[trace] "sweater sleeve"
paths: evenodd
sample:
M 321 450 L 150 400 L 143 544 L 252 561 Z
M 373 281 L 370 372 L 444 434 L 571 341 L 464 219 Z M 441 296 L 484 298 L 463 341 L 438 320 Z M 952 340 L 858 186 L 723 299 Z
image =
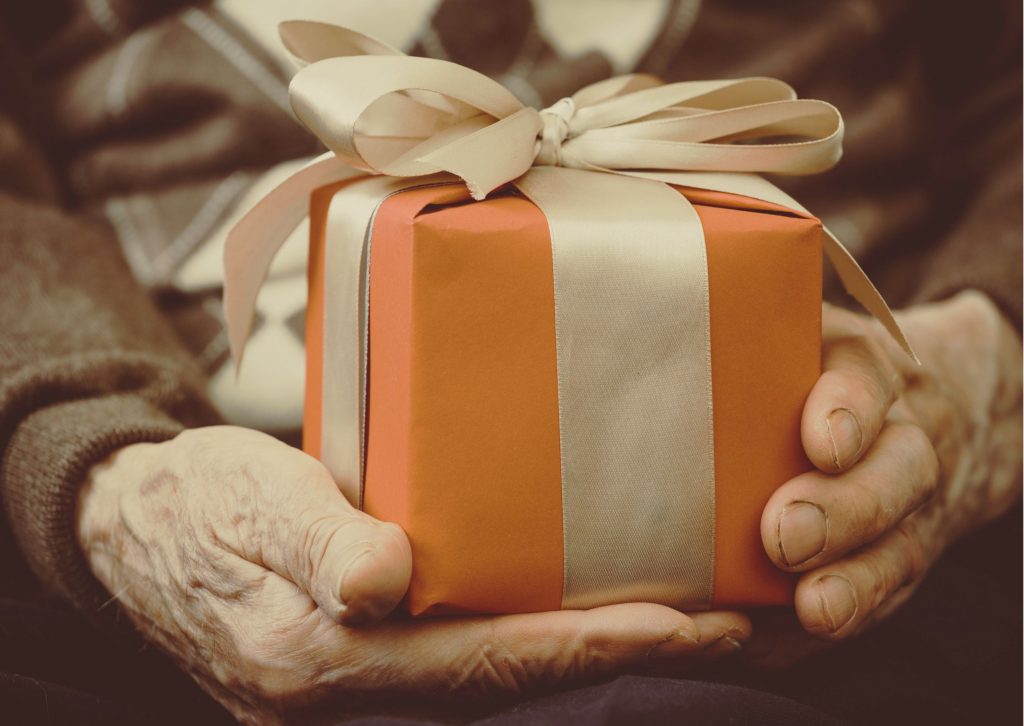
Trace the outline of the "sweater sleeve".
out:
M 92 577 L 75 540 L 75 515 L 78 490 L 89 468 L 119 448 L 134 442 L 167 440 L 183 428 L 217 421 L 217 416 L 204 395 L 205 384 L 171 330 L 129 272 L 115 240 L 89 224 L 43 203 L 0 194 L 0 376 L 0 496 L 9 534 L 21 556 L 44 585 L 86 611 L 93 612 L 109 597 Z

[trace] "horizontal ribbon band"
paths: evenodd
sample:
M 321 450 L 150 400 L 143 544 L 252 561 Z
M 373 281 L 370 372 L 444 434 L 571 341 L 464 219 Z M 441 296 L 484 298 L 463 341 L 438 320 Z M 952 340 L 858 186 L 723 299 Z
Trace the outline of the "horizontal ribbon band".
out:
M 554 262 L 565 553 L 564 606 L 583 606 L 613 599 L 618 588 L 643 578 L 651 600 L 692 607 L 709 601 L 712 585 L 714 483 L 706 270 L 703 231 L 690 202 L 665 184 L 724 191 L 806 211 L 757 173 L 813 174 L 829 168 L 840 159 L 843 125 L 839 111 L 824 101 L 801 99 L 782 81 L 760 78 L 663 84 L 649 75 L 627 75 L 598 82 L 542 111 L 523 106 L 510 92 L 488 77 L 448 61 L 411 57 L 355 31 L 320 23 L 296 21 L 281 24 L 282 39 L 301 66 L 289 89 L 295 114 L 331 151 L 264 198 L 229 234 L 225 252 L 225 313 L 233 356 L 240 363 L 259 288 L 274 254 L 301 218 L 313 189 L 362 173 L 376 177 L 345 186 L 331 203 L 327 269 L 333 271 L 324 308 L 330 361 L 324 383 L 323 458 L 349 498 L 358 503 L 362 469 L 365 374 L 365 244 L 374 211 L 389 194 L 433 180 L 462 181 L 475 200 L 512 181 L 544 211 L 549 223 Z M 912 350 L 884 300 L 846 249 L 826 230 L 825 250 L 848 291 L 873 314 L 912 358 Z M 618 497 L 616 489 L 639 477 L 652 501 L 669 503 L 662 523 L 647 506 Z M 615 524 L 603 520 L 607 512 L 617 512 Z M 651 379 L 634 380 L 640 368 Z

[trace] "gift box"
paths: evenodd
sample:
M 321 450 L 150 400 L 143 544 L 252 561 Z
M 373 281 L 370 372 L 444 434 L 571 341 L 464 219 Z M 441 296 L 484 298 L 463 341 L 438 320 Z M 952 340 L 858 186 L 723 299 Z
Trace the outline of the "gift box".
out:
M 843 121 L 830 104 L 800 99 L 778 80 L 752 79 L 668 84 L 641 75 L 607 79 L 538 113 L 486 77 L 446 61 L 409 57 L 351 30 L 302 21 L 281 27 L 286 46 L 305 64 L 289 88 L 294 110 L 331 151 L 263 198 L 231 231 L 226 248 L 225 312 L 232 351 L 239 363 L 259 286 L 278 247 L 304 215 L 311 219 L 304 449 L 324 463 L 349 501 L 376 517 L 402 525 L 412 545 L 413 569 L 406 604 L 413 614 L 537 611 L 646 600 L 684 609 L 780 604 L 792 599 L 794 580 L 770 565 L 760 539 L 761 510 L 776 487 L 810 467 L 801 450 L 800 421 L 804 400 L 820 373 L 821 273 L 824 252 L 849 290 L 913 356 L 884 301 L 847 251 L 812 214 L 754 172 L 816 173 L 839 159 Z
M 368 428 L 363 503 L 370 515 L 400 524 L 409 536 L 415 564 L 407 602 L 412 613 L 541 611 L 562 608 L 567 531 L 562 500 L 551 244 L 544 214 L 526 198 L 508 193 L 476 203 L 445 204 L 451 187 L 430 187 L 390 197 L 378 210 L 370 239 Z M 762 202 L 720 193 L 679 189 L 694 203 L 705 232 L 709 276 L 714 423 L 714 522 L 706 556 L 714 563 L 711 607 L 785 603 L 792 597 L 793 581 L 770 564 L 761 545 L 759 522 L 764 503 L 781 483 L 809 468 L 800 444 L 799 425 L 803 401 L 820 372 L 822 230 L 817 219 Z M 323 337 L 332 335 L 323 318 L 325 221 L 336 187 L 313 193 L 305 446 L 313 456 L 321 456 L 322 355 Z M 650 546 L 672 549 L 678 523 L 660 521 L 665 502 L 644 499 L 643 481 L 617 482 L 649 520 Z M 640 576 L 644 561 L 628 561 L 620 599 L 631 599 L 629 570 Z M 612 531 L 608 540 L 621 551 L 631 548 Z M 608 520 L 598 526 L 614 528 L 616 512 L 609 503 Z

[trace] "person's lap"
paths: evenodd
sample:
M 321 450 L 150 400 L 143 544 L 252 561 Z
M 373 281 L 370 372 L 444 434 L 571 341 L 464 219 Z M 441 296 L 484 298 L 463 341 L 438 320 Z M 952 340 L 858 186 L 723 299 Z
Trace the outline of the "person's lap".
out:
M 818 724 L 839 723 L 1021 723 L 1021 513 L 1018 507 L 1002 520 L 958 546 L 939 563 L 908 605 L 883 625 L 855 641 L 784 671 L 762 673 L 731 666 L 701 675 L 702 680 L 628 677 L 530 700 L 482 718 L 482 723 L 501 725 L 568 722 L 591 724 L 628 722 L 635 725 L 681 719 L 696 723 Z M 0 584 L 0 712 L 13 723 L 229 723 L 231 719 L 158 652 L 94 629 L 80 615 L 31 593 Z M 417 718 L 361 717 L 357 722 L 368 724 L 424 723 Z

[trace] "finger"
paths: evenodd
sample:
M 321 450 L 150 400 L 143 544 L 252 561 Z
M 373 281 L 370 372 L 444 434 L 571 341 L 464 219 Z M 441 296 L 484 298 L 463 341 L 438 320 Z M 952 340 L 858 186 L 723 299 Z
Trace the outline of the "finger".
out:
M 677 676 L 693 668 L 699 664 L 729 658 L 743 652 L 751 634 L 748 615 L 725 611 L 715 611 L 689 614 L 698 629 L 696 648 L 688 642 L 684 648 L 681 644 L 660 646 L 649 652 L 645 664 L 639 669 L 651 675 L 664 676 Z
M 766 552 L 778 567 L 791 571 L 805 571 L 836 560 L 848 553 L 875 540 L 929 500 L 937 489 L 939 473 L 938 462 L 932 445 L 921 429 L 915 426 L 901 424 L 886 426 L 865 460 L 849 471 L 836 477 L 810 471 L 787 482 L 772 495 L 762 515 L 761 532 Z
M 386 639 L 398 648 L 392 655 L 396 668 L 387 670 L 397 689 L 411 683 L 426 696 L 489 696 L 522 693 L 538 687 L 552 687 L 620 672 L 645 670 L 653 666 L 690 664 L 736 652 L 751 634 L 748 617 L 740 613 L 708 612 L 688 616 L 670 608 L 652 604 L 612 605 L 587 611 L 563 611 L 482 618 L 424 621 L 358 632 L 367 639 Z
M 261 552 L 264 565 L 301 587 L 331 620 L 350 626 L 376 621 L 388 614 L 400 602 L 408 587 L 412 568 L 411 550 L 406 535 L 398 525 L 378 521 L 351 506 L 341 494 L 326 469 L 312 458 L 292 450 L 303 461 L 277 475 L 296 479 L 292 487 L 279 487 L 285 500 L 279 503 L 280 513 Z
M 830 640 L 841 640 L 856 634 L 875 621 L 882 612 L 891 610 L 894 602 L 905 598 L 919 581 L 929 563 L 924 541 L 916 525 L 915 518 L 911 517 L 876 543 L 848 558 L 804 575 L 798 584 L 795 598 L 797 615 L 804 628 L 811 634 Z
M 866 332 L 858 317 L 844 311 L 827 313 L 824 329 L 823 373 L 808 396 L 802 416 L 801 433 L 806 455 L 819 470 L 830 473 L 846 470 L 858 461 L 869 448 L 882 427 L 889 409 L 899 392 L 901 379 L 886 353 Z

